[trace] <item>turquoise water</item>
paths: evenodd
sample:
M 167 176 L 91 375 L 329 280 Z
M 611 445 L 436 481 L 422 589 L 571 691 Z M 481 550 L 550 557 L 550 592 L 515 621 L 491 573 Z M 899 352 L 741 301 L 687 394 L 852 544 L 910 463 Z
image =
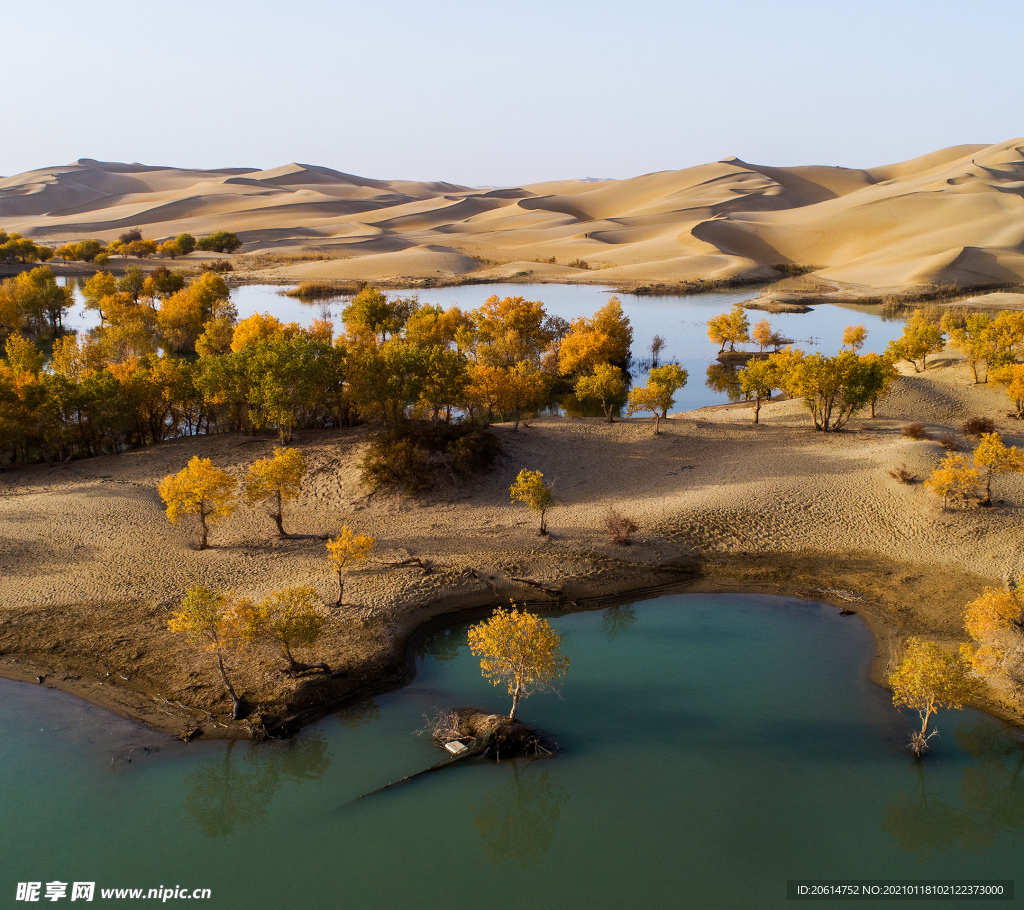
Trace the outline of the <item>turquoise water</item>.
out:
M 508 698 L 481 678 L 460 626 L 432 636 L 420 648 L 417 676 L 409 686 L 328 718 L 287 742 L 260 745 L 167 741 L 65 696 L 30 685 L 0 682 L 0 823 L 5 843 L 0 893 L 12 906 L 17 881 L 97 881 L 97 887 L 209 887 L 215 907 L 463 908 L 488 904 L 542 908 L 783 908 L 788 878 L 1014 878 L 1024 844 L 1024 745 L 1020 736 L 977 711 L 940 715 L 934 750 L 921 765 L 904 749 L 911 720 L 893 710 L 888 694 L 866 677 L 874 647 L 863 625 L 830 607 L 781 597 L 670 595 L 632 606 L 554 617 L 573 665 L 559 693 L 532 697 L 519 712 L 561 742 L 557 759 L 459 765 L 362 800 L 357 796 L 433 763 L 440 753 L 418 731 L 435 709 L 468 705 L 503 711 Z
M 634 329 L 633 356 L 638 362 L 650 357 L 649 346 L 656 333 L 667 341 L 660 362 L 676 361 L 689 371 L 689 383 L 677 394 L 675 409 L 680 411 L 729 402 L 729 394 L 706 385 L 706 371 L 715 361 L 718 348 L 707 339 L 706 320 L 757 294 L 754 289 L 683 296 L 642 296 L 620 295 L 620 302 Z M 822 305 L 805 314 L 772 314 L 748 311 L 751 324 L 767 317 L 774 328 L 806 350 L 819 350 L 830 355 L 839 349 L 844 328 L 851 324 L 864 324 L 869 331 L 865 351 L 882 352 L 890 340 L 902 334 L 902 322 L 884 320 L 875 309 Z M 490 296 L 520 296 L 545 302 L 548 313 L 568 319 L 591 315 L 607 303 L 612 292 L 601 287 L 551 284 L 489 284 L 395 292 L 404 296 L 415 294 L 423 304 L 456 305 L 466 310 L 478 307 Z M 307 304 L 282 295 L 280 286 L 248 285 L 232 288 L 232 299 L 242 319 L 256 312 L 267 312 L 282 320 L 307 324 L 316 318 L 331 318 L 340 331 L 345 300 Z M 97 314 L 78 305 L 65 322 L 69 328 L 84 330 L 98 323 Z M 643 372 L 635 369 L 634 376 L 643 380 Z M 595 405 L 593 415 L 600 415 L 600 408 Z

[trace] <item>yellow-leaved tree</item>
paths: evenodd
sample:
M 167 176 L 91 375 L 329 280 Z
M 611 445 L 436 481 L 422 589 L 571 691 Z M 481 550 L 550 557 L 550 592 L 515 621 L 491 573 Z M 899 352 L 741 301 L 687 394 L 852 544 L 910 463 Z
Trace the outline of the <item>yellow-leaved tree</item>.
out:
M 867 335 L 867 331 L 864 324 L 847 326 L 844 330 L 842 341 L 842 345 L 849 348 L 851 351 L 856 352 L 862 348 L 866 340 Z
M 1018 417 L 1024 416 L 1024 364 L 1013 363 L 999 368 L 991 373 L 993 379 L 1004 386 L 1007 395 L 1016 407 Z
M 230 515 L 236 506 L 235 495 L 237 480 L 225 471 L 214 466 L 209 458 L 194 456 L 178 474 L 165 477 L 158 487 L 159 494 L 166 504 L 166 514 L 171 524 L 177 524 L 183 515 L 194 514 L 198 516 L 201 529 L 200 551 L 207 548 L 209 527 Z
M 249 642 L 265 642 L 277 647 L 287 663 L 286 672 L 297 673 L 317 669 L 329 674 L 330 668 L 326 663 L 308 664 L 297 661 L 293 652 L 294 648 L 314 646 L 321 637 L 326 620 L 315 589 L 310 586 L 301 586 L 274 592 L 259 604 L 247 603 L 241 612 L 242 618 L 240 625 L 242 637 Z
M 301 492 L 302 482 L 307 470 L 305 458 L 299 450 L 292 448 L 275 448 L 273 458 L 261 459 L 251 465 L 244 483 L 244 499 L 250 507 L 269 501 L 272 507 L 272 513 L 280 538 L 290 537 L 283 528 L 283 503 L 297 498 Z
M 1003 674 L 1017 685 L 1024 684 L 1024 600 L 1016 590 L 986 588 L 980 596 L 966 606 L 964 619 L 965 629 L 978 646 L 973 655 L 974 666 L 981 672 L 994 671 Z
M 227 675 L 224 662 L 225 653 L 243 642 L 245 637 L 240 635 L 240 619 L 246 612 L 247 602 L 242 601 L 236 602 L 231 598 L 205 587 L 198 586 L 191 589 L 168 620 L 168 627 L 173 632 L 187 635 L 215 654 L 219 672 L 232 704 L 232 717 L 237 720 L 242 714 L 241 702 Z
M 327 542 L 328 560 L 337 572 L 339 593 L 336 606 L 340 607 L 343 603 L 344 579 L 346 570 L 351 564 L 364 561 L 375 544 L 375 537 L 363 534 L 356 534 L 347 526 L 343 526 L 339 535 Z
M 993 474 L 1017 473 L 1024 472 L 1024 455 L 1015 446 L 1007 447 L 997 432 L 982 434 L 974 453 L 974 465 L 980 472 L 985 484 L 985 494 L 980 504 L 991 505 L 991 483 Z
M 546 484 L 543 472 L 522 469 L 510 489 L 510 495 L 513 502 L 523 502 L 540 515 L 540 522 L 539 535 L 547 535 L 546 513 L 554 502 L 553 489 L 553 484 Z
M 969 464 L 965 455 L 950 452 L 925 482 L 925 486 L 938 495 L 942 496 L 944 511 L 950 498 L 955 500 L 964 501 L 976 495 L 977 488 L 981 481 L 981 474 L 978 469 Z
M 734 351 L 736 344 L 750 342 L 749 327 L 749 321 L 741 303 L 736 303 L 728 313 L 720 314 L 708 320 L 708 336 L 711 341 L 720 344 L 719 354 L 723 352 L 728 343 L 730 352 Z
M 613 422 L 613 413 L 616 399 L 624 392 L 625 386 L 622 372 L 619 368 L 607 363 L 598 363 L 590 374 L 581 376 L 577 381 L 574 389 L 576 398 L 582 402 L 588 399 L 600 399 L 607 423 Z
M 930 718 L 940 709 L 960 710 L 976 690 L 977 682 L 970 672 L 969 661 L 963 653 L 944 652 L 937 643 L 912 637 L 908 639 L 906 651 L 898 666 L 890 675 L 889 682 L 893 690 L 893 702 L 896 707 L 907 707 L 917 711 L 921 720 L 921 729 L 911 735 L 911 748 L 919 758 L 928 747 L 928 742 L 938 731 L 928 732 Z
M 676 364 L 669 364 L 661 367 L 655 367 L 650 370 L 646 386 L 631 388 L 627 402 L 627 416 L 632 416 L 639 411 L 651 411 L 655 419 L 655 435 L 660 435 L 660 419 L 667 419 L 667 411 L 674 403 L 674 396 L 677 391 L 685 386 L 688 379 L 688 372 Z
M 535 692 L 551 688 L 555 680 L 567 672 L 570 660 L 560 652 L 561 638 L 546 619 L 514 608 L 508 610 L 499 608 L 490 618 L 470 628 L 468 633 L 470 650 L 481 659 L 481 672 L 496 685 L 505 684 L 513 700 L 509 718 L 514 721 L 520 700 Z

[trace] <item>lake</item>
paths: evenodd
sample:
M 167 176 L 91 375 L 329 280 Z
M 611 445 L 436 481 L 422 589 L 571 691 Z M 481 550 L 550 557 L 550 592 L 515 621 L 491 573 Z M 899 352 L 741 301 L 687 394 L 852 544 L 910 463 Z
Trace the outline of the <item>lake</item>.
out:
M 676 361 L 689 372 L 689 383 L 676 396 L 676 412 L 729 402 L 729 392 L 707 387 L 706 378 L 707 368 L 716 362 L 717 347 L 707 339 L 706 320 L 757 294 L 755 288 L 681 296 L 644 296 L 618 295 L 626 315 L 630 318 L 634 333 L 633 352 L 635 360 L 649 359 L 650 342 L 657 333 L 667 341 L 660 362 Z M 768 318 L 773 327 L 801 348 L 832 354 L 839 349 L 845 326 L 863 323 L 869 332 L 864 351 L 880 352 L 902 332 L 903 321 L 883 319 L 876 308 L 821 305 L 806 314 L 771 314 L 747 311 L 752 325 L 762 318 Z M 613 291 L 595 286 L 548 284 L 489 284 L 390 292 L 394 295 L 417 296 L 422 303 L 471 309 L 478 307 L 490 296 L 520 296 L 545 302 L 548 313 L 568 319 L 591 315 L 606 304 Z M 244 285 L 231 289 L 232 298 L 241 319 L 257 312 L 268 313 L 284 321 L 295 321 L 304 325 L 316 318 L 331 318 L 340 331 L 345 300 L 307 304 L 281 294 L 283 287 L 266 285 Z M 65 321 L 69 329 L 85 330 L 99 324 L 96 312 L 83 309 L 80 292 L 76 289 L 77 305 Z M 591 409 L 594 417 L 601 413 L 599 404 Z M 644 381 L 642 372 L 634 371 L 635 377 Z
M 420 644 L 416 677 L 408 686 L 329 717 L 289 741 L 259 745 L 196 742 L 188 746 L 145 731 L 72 698 L 34 685 L 0 681 L 0 760 L 4 766 L 0 820 L 5 848 L 0 892 L 12 901 L 17 881 L 95 881 L 98 887 L 211 887 L 211 907 L 461 908 L 487 904 L 541 908 L 782 908 L 789 879 L 1013 879 L 1024 845 L 1024 745 L 1019 733 L 978 712 L 939 713 L 933 751 L 916 764 L 905 747 L 914 719 L 894 711 L 889 694 L 867 678 L 875 647 L 863 624 L 831 607 L 797 599 L 740 595 L 680 594 L 603 610 L 553 617 L 572 665 L 559 694 L 539 694 L 522 703 L 519 716 L 556 738 L 563 751 L 549 760 L 462 764 L 363 799 L 358 796 L 429 765 L 443 754 L 418 732 L 436 709 L 467 705 L 507 711 L 509 698 L 482 679 L 460 624 L 434 634 Z M 933 902 L 903 901 L 900 906 L 933 906 Z

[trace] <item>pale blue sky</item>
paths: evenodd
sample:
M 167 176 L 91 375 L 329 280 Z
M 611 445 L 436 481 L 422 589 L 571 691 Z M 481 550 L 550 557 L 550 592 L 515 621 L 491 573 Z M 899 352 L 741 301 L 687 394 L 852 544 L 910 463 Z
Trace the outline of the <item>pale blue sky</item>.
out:
M 0 115 L 0 175 L 63 163 L 82 157 L 195 167 L 241 166 L 270 167 L 296 160 L 378 178 L 438 179 L 473 185 L 503 185 L 571 177 L 624 177 L 735 156 L 763 164 L 834 164 L 865 167 L 905 159 L 952 144 L 997 142 L 1024 134 L 1020 93 L 1024 39 L 1024 3 L 1001 0 L 974 5 L 943 0 L 714 2 L 528 0 L 524 2 L 373 0 L 359 2 L 286 1 L 56 2 L 5 6 L 0 31 L 6 92 Z

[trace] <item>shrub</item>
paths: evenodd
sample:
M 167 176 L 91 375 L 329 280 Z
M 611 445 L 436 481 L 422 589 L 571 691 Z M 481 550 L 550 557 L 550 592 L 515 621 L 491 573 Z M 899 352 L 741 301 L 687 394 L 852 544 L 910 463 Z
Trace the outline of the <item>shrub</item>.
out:
M 479 427 L 473 427 L 471 431 L 449 443 L 450 468 L 453 475 L 458 478 L 467 479 L 476 474 L 486 473 L 493 469 L 501 450 L 499 440 L 494 433 Z
M 902 431 L 903 435 L 915 440 L 928 440 L 933 438 L 931 434 L 927 432 L 922 423 L 913 423 L 904 427 Z
M 605 525 L 614 542 L 627 546 L 630 542 L 632 536 L 639 528 L 632 520 L 612 507 L 605 518 Z
M 432 485 L 433 477 L 426 450 L 417 446 L 410 438 L 394 438 L 394 433 L 386 433 L 375 439 L 360 465 L 364 482 L 372 485 L 398 489 L 413 494 L 424 491 Z
M 963 434 L 967 436 L 980 437 L 982 434 L 995 432 L 995 426 L 994 421 L 989 418 L 984 418 L 974 417 L 965 422 L 962 427 Z
M 887 471 L 888 475 L 903 484 L 912 485 L 917 481 L 918 475 L 912 472 L 905 463 L 902 463 Z
M 567 263 L 568 267 L 573 268 L 584 270 L 589 270 L 590 266 L 588 262 L 580 258 L 578 258 Z
M 203 272 L 224 273 L 233 271 L 233 266 L 228 260 L 214 260 L 209 262 L 202 264 L 201 268 Z
M 237 250 L 242 244 L 237 235 L 232 232 L 224 231 L 219 231 L 201 238 L 196 243 L 196 249 L 209 252 L 231 253 Z
M 957 439 L 949 434 L 938 438 L 937 440 L 944 449 L 951 452 L 959 450 L 959 443 Z
M 369 450 L 360 465 L 364 482 L 413 494 L 431 489 L 440 478 L 458 481 L 492 470 L 501 451 L 500 443 L 495 433 L 469 422 L 453 424 L 409 423 L 380 434 L 371 441 Z

